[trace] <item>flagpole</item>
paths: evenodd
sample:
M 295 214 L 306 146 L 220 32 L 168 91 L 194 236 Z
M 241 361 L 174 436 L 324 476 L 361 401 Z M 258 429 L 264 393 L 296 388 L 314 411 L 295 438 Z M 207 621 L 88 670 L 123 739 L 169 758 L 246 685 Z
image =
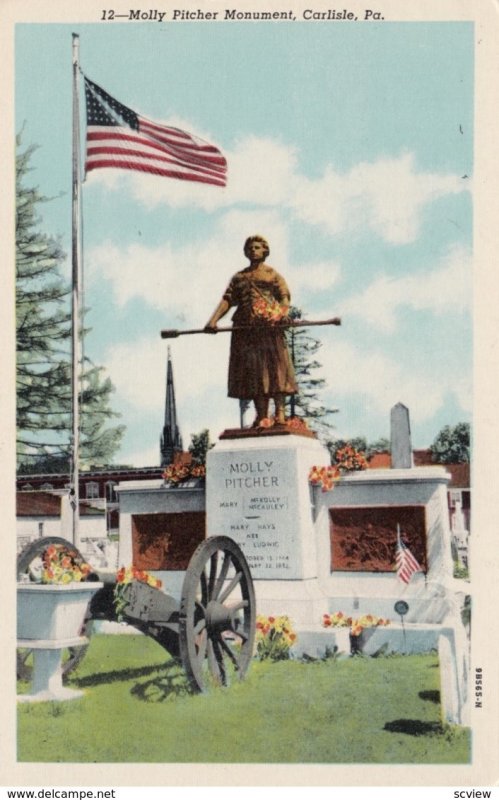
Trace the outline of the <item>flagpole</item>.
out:
M 72 33 L 73 96 L 72 125 L 72 308 L 71 312 L 72 320 L 71 350 L 72 354 L 72 378 L 71 382 L 72 396 L 72 432 L 71 467 L 72 542 L 76 547 L 80 547 L 79 518 L 79 440 L 80 436 L 79 415 L 79 384 L 80 340 L 80 187 L 80 138 L 79 115 L 79 38 L 78 34 Z

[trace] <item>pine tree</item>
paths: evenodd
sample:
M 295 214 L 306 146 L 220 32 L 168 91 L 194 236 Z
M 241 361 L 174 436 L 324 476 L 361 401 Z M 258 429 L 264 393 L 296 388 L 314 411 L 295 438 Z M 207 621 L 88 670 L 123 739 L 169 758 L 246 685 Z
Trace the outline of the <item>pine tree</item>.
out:
M 329 418 L 331 414 L 336 413 L 338 409 L 329 408 L 319 401 L 319 392 L 327 386 L 325 379 L 314 375 L 315 371 L 322 366 L 315 356 L 321 346 L 321 342 L 312 336 L 307 328 L 287 328 L 286 335 L 288 346 L 295 372 L 298 389 L 298 393 L 287 397 L 286 401 L 287 415 L 292 417 L 297 416 L 306 419 L 312 429 L 322 436 L 327 436 L 333 426 Z M 299 320 L 303 317 L 301 310 L 295 307 L 290 307 L 289 317 L 294 320 Z
M 17 345 L 17 445 L 18 467 L 25 472 L 68 469 L 71 431 L 71 363 L 70 352 L 71 318 L 68 308 L 69 291 L 59 271 L 66 257 L 59 242 L 39 230 L 38 205 L 46 200 L 37 189 L 24 184 L 35 146 L 31 146 L 16 156 L 16 323 Z M 101 369 L 86 359 L 80 395 L 81 464 L 108 463 L 116 451 L 124 431 L 123 425 L 106 429 L 106 422 L 116 415 L 109 407 L 110 395 L 113 389 L 111 382 L 100 378 Z

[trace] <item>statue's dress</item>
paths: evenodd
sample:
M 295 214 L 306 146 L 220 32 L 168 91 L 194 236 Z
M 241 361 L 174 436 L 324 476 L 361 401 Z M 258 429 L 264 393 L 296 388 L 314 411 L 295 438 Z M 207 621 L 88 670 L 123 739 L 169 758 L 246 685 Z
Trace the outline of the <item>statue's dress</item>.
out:
M 261 396 L 273 397 L 278 394 L 292 394 L 297 392 L 294 370 L 288 350 L 283 330 L 255 315 L 253 305 L 260 298 L 289 302 L 290 295 L 285 280 L 271 267 L 265 266 L 264 270 L 260 270 L 257 279 L 252 268 L 247 268 L 235 274 L 223 296 L 230 306 L 238 306 L 232 318 L 234 325 L 250 325 L 249 330 L 233 331 L 231 338 L 231 344 L 228 380 L 228 396 L 243 399 L 251 399 Z

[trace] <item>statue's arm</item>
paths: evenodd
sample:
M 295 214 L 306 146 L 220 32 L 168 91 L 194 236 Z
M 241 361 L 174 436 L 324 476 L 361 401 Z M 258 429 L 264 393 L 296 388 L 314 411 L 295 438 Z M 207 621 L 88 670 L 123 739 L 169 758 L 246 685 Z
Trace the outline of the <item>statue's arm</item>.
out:
M 276 278 L 278 299 L 280 304 L 286 309 L 286 316 L 289 309 L 291 302 L 290 292 L 286 282 L 284 278 L 276 272 Z
M 218 305 L 208 321 L 205 326 L 205 330 L 213 332 L 217 331 L 217 324 L 220 319 L 229 311 L 230 305 L 226 299 L 222 299 Z

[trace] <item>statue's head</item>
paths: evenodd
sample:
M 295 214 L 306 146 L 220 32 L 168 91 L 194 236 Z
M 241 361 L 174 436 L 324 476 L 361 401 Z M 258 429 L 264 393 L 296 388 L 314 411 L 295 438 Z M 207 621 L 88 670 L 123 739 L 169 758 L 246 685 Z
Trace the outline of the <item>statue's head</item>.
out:
M 269 246 L 267 240 L 263 237 L 259 235 L 254 235 L 247 238 L 244 245 L 244 254 L 248 257 L 248 249 L 251 243 L 256 242 L 254 241 L 261 243 L 264 247 L 264 256 L 265 258 L 269 255 L 270 251 Z

